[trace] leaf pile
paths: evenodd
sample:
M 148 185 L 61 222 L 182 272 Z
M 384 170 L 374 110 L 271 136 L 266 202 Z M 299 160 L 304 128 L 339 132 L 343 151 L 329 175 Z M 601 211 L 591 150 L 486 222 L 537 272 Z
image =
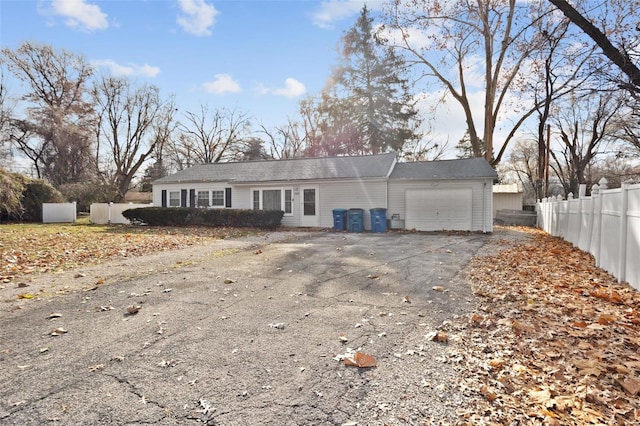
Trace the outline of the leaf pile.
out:
M 197 227 L 181 228 L 165 228 L 151 227 L 43 224 L 0 225 L 0 284 L 10 282 L 19 277 L 30 274 L 52 272 L 100 262 L 111 259 L 138 256 L 160 251 L 184 248 L 212 240 L 246 235 L 249 231 L 230 228 Z
M 495 256 L 475 258 L 471 263 L 470 274 L 474 292 L 481 297 L 480 307 L 457 325 L 459 353 L 455 354 L 459 371 L 464 378 L 460 385 L 464 391 L 476 397 L 477 403 L 473 408 L 459 411 L 463 424 L 547 424 L 551 425 L 618 424 L 640 424 L 640 294 L 628 285 L 617 283 L 616 279 L 594 265 L 593 257 L 568 243 L 537 230 L 529 230 L 531 243 L 511 247 Z

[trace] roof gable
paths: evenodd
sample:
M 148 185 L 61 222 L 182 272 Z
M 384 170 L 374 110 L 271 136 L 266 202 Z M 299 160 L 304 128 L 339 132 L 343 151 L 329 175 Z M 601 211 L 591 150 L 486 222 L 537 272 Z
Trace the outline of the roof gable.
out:
M 202 164 L 194 166 L 154 181 L 155 184 L 190 182 L 227 182 L 232 181 L 238 183 L 269 182 L 307 180 L 385 178 L 389 176 L 396 161 L 396 153 L 388 153 L 377 155 L 342 157 L 302 158 L 292 159 Z
M 458 180 L 480 178 L 488 178 L 497 179 L 498 176 L 496 172 L 483 157 L 476 158 L 419 162 L 401 163 L 396 164 L 390 178 L 395 179 L 422 180 L 439 180 L 454 179 Z

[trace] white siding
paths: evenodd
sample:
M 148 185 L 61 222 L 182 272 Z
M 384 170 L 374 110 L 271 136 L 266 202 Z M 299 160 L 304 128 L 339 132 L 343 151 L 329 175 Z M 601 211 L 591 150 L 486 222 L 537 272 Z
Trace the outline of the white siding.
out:
M 519 211 L 523 209 L 523 193 L 493 193 L 493 217 L 495 218 L 496 214 L 498 210 L 517 210 Z
M 367 231 L 371 229 L 370 208 L 387 208 L 387 185 L 386 181 L 381 180 L 377 181 L 361 181 L 321 183 L 319 186 L 320 204 L 320 227 L 333 227 L 333 209 L 340 208 L 348 209 L 353 208 L 360 208 L 365 209 L 364 216 L 364 227 Z
M 387 218 L 394 214 L 398 214 L 402 220 L 406 220 L 405 201 L 405 191 L 408 189 L 452 189 L 470 188 L 472 191 L 472 216 L 471 231 L 492 232 L 492 213 L 493 209 L 492 184 L 492 179 L 486 179 L 484 180 L 436 181 L 423 181 L 389 180 L 389 187 Z

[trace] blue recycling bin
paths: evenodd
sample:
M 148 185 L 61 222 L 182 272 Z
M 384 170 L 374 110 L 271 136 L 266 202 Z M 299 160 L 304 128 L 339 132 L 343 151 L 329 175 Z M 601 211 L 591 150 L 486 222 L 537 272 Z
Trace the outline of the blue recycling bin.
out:
M 347 209 L 333 209 L 333 229 L 336 231 L 345 231 L 347 228 Z
M 386 233 L 387 229 L 387 224 L 386 213 L 387 209 L 383 208 L 374 208 L 370 209 L 371 221 L 371 232 L 378 233 Z
M 355 232 L 359 233 L 363 232 L 364 228 L 363 220 L 364 218 L 364 209 L 358 208 L 353 208 L 348 210 L 348 232 Z

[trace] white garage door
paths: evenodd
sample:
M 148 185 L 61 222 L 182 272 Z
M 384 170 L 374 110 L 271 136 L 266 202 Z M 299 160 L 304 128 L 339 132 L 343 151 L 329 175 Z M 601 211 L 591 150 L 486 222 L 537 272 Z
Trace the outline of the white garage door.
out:
M 459 188 L 457 189 L 409 189 L 405 191 L 405 213 L 406 217 L 405 224 L 406 229 L 414 229 L 422 231 L 455 230 L 472 230 L 472 188 Z

